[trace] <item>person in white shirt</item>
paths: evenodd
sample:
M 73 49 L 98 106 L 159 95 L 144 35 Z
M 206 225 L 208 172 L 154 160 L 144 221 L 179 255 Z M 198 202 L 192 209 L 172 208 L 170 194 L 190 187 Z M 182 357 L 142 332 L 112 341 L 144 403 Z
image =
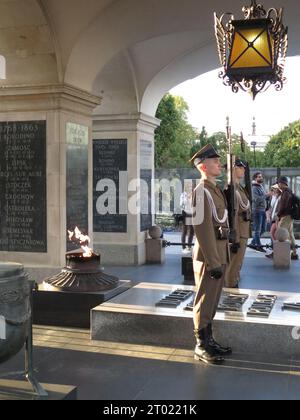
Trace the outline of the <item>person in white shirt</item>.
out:
M 187 185 L 184 191 L 181 195 L 180 200 L 180 205 L 182 212 L 183 217 L 182 232 L 181 243 L 182 241 L 182 250 L 183 254 L 189 254 L 191 253 L 194 236 L 194 231 L 192 217 L 193 210 L 192 209 L 192 185 Z
M 276 238 L 276 232 L 278 228 L 278 221 L 277 214 L 279 209 L 279 205 L 281 198 L 281 191 L 279 188 L 278 184 L 276 184 L 271 187 L 272 197 L 271 201 L 270 208 L 267 213 L 267 218 L 271 224 L 270 233 L 272 241 L 272 245 Z M 268 258 L 273 258 L 273 252 L 272 252 L 268 254 L 265 256 Z

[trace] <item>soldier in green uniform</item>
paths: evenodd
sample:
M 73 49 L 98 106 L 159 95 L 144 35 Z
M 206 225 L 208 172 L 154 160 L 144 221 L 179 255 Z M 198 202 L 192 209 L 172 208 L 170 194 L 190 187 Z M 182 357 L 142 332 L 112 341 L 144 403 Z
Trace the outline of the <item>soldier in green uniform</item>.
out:
M 191 160 L 199 171 L 202 177 L 193 194 L 194 217 L 193 221 L 196 239 L 193 256 L 193 263 L 196 286 L 196 295 L 194 305 L 194 329 L 196 340 L 195 359 L 211 364 L 216 364 L 224 362 L 224 356 L 231 353 L 231 349 L 223 347 L 214 340 L 212 330 L 212 323 L 214 319 L 223 288 L 226 269 L 229 259 L 228 236 L 229 238 L 227 202 L 222 191 L 217 185 L 216 178 L 220 176 L 222 171 L 222 166 L 219 155 L 212 145 L 207 145 L 196 153 Z
M 248 240 L 250 235 L 251 207 L 248 194 L 245 189 L 241 184 L 241 182 L 245 176 L 245 170 L 246 166 L 240 159 L 236 159 L 234 167 L 235 195 L 235 206 L 236 210 L 235 215 L 235 228 L 236 234 L 235 243 L 231 245 L 231 260 L 226 272 L 225 281 L 225 287 L 232 288 L 238 288 L 240 275 L 247 247 Z

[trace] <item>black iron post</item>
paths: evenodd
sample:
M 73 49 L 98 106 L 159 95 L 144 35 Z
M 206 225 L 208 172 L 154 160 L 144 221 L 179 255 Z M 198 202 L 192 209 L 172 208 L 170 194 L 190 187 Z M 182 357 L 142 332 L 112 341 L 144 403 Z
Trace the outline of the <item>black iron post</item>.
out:
M 256 146 L 257 144 L 254 140 L 251 144 L 253 148 L 254 156 L 254 164 L 255 168 L 257 168 L 256 153 Z

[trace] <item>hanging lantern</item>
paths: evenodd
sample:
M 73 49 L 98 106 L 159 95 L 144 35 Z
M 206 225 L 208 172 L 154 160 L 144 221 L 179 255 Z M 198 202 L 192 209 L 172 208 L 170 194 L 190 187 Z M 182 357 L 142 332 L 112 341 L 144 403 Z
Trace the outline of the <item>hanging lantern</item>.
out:
M 273 84 L 277 91 L 281 90 L 286 80 L 284 76 L 284 70 L 288 44 L 287 29 L 282 22 L 283 9 L 278 9 L 272 8 L 266 11 L 263 6 L 255 1 L 251 1 L 251 5 L 243 8 L 244 16 L 244 20 L 235 20 L 233 15 L 229 13 L 225 13 L 219 19 L 215 13 L 215 30 L 220 61 L 224 69 L 218 76 L 223 79 L 224 84 L 231 87 L 233 92 L 237 92 L 241 89 L 251 94 L 254 100 L 258 93 L 265 91 Z

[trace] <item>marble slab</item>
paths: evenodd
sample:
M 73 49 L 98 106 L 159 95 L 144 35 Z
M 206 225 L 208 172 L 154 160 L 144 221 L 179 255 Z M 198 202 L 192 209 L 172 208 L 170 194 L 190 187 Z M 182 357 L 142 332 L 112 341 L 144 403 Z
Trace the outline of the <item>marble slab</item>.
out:
M 189 300 L 185 301 L 176 308 L 157 307 L 156 303 L 177 289 L 194 290 L 193 286 L 162 284 L 141 283 L 128 291 L 93 309 L 91 317 L 91 337 L 96 340 L 121 341 L 142 344 L 161 345 L 190 348 L 194 345 L 193 331 L 192 312 L 185 309 Z M 250 290 L 224 289 L 224 294 L 237 293 L 250 295 L 243 306 L 241 312 L 218 312 L 215 319 L 214 326 L 216 338 L 224 344 L 233 345 L 238 352 L 252 352 L 273 353 L 296 357 L 300 357 L 300 312 L 292 311 L 282 311 L 283 303 L 287 301 L 294 302 L 300 302 L 300 294 L 295 294 L 261 290 Z M 247 312 L 259 294 L 268 295 L 277 295 L 277 300 L 269 318 L 248 317 Z

